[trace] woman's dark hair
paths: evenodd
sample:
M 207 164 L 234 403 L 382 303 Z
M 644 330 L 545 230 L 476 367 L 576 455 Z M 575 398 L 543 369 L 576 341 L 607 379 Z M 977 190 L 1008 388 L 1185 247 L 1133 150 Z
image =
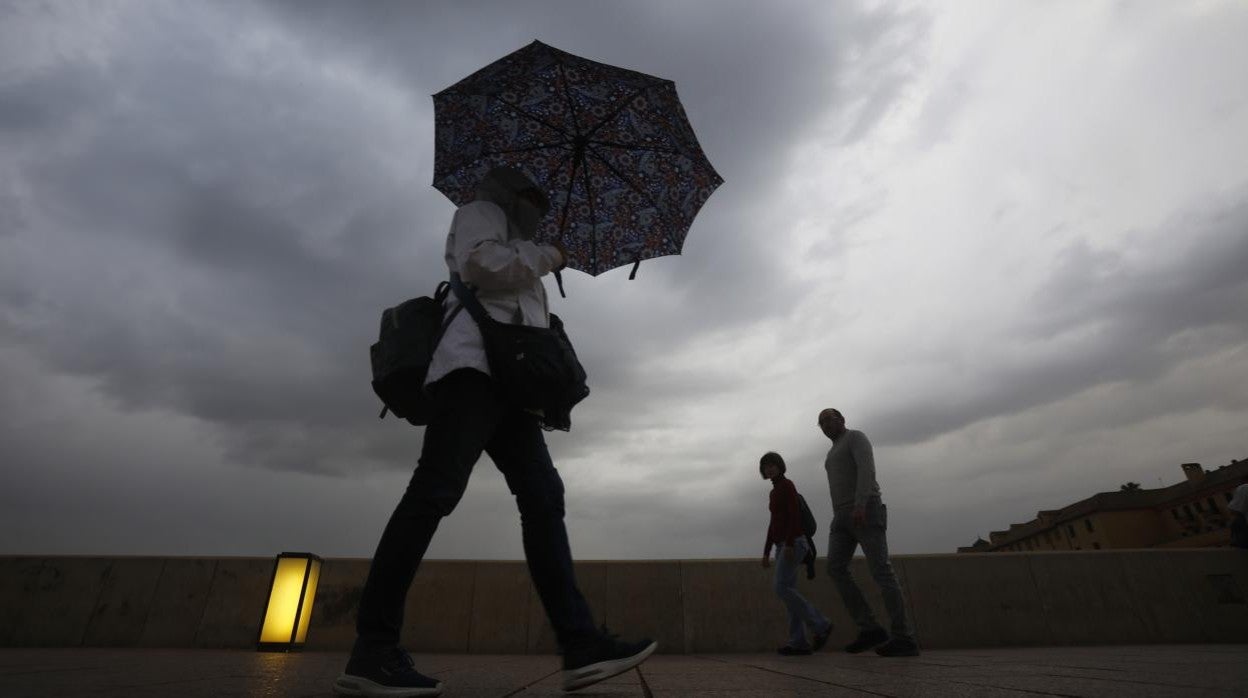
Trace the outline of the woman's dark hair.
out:
M 786 465 L 782 457 L 777 452 L 767 452 L 760 458 L 759 465 L 759 471 L 761 476 L 765 479 L 764 466 L 770 464 L 777 466 L 782 476 L 786 471 Z

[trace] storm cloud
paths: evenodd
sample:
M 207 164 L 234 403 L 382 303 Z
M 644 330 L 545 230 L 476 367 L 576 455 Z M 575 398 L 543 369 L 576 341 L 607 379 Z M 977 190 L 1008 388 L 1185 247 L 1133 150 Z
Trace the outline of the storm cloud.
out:
M 589 372 L 593 395 L 575 411 L 573 432 L 548 437 L 566 484 L 573 549 L 581 559 L 756 555 L 766 524 L 766 484 L 757 478 L 757 456 L 777 449 L 821 519 L 829 514 L 816 412 L 835 405 L 874 440 L 897 552 L 946 552 L 987 532 L 1127 481 L 1171 483 L 1182 461 L 1217 465 L 1247 455 L 1248 372 L 1248 57 L 1242 44 L 1248 13 L 1242 4 L 1027 6 L 791 2 L 773 3 L 76 3 L 0 5 L 0 524 L 3 552 L 264 554 L 301 547 L 328 555 L 368 556 L 415 463 L 423 431 L 377 415 L 366 359 L 382 308 L 431 291 L 445 273 L 441 246 L 454 207 L 432 186 L 432 94 L 535 38 L 578 55 L 673 80 L 704 150 L 725 180 L 693 223 L 682 255 L 645 262 L 632 282 L 625 271 L 566 275 L 567 299 L 553 299 Z M 519 526 L 502 478 L 483 457 L 466 497 L 430 549 L 435 557 L 519 558 Z

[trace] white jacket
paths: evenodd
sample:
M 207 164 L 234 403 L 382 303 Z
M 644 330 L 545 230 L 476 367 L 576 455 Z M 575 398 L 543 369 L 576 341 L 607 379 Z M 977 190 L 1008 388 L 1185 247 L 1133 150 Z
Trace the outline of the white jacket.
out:
M 555 269 L 561 256 L 556 248 L 513 237 L 509 233 L 508 221 L 502 208 L 491 202 L 478 200 L 457 208 L 447 238 L 445 258 L 449 272 L 458 272 L 464 282 L 476 288 L 477 298 L 490 316 L 502 322 L 540 327 L 549 327 L 549 313 L 547 295 L 541 278 Z M 426 379 L 427 386 L 458 368 L 471 368 L 490 374 L 479 327 L 466 308 L 457 314 L 436 348 Z M 452 290 L 445 301 L 445 318 L 460 305 Z

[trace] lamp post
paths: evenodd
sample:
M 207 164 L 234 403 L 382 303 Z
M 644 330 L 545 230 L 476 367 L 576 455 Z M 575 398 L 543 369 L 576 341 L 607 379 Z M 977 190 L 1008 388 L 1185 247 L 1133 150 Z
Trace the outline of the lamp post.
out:
M 257 646 L 258 651 L 289 651 L 301 648 L 306 639 L 322 561 L 318 556 L 310 553 L 297 553 L 283 552 L 277 556 L 270 586 L 270 593 L 262 620 Z

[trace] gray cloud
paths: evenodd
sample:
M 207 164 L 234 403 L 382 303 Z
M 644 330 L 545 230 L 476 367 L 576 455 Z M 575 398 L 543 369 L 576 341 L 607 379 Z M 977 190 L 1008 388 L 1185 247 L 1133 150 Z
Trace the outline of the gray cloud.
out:
M 100 387 L 132 409 L 165 408 L 229 427 L 236 459 L 257 465 L 331 472 L 354 459 L 396 455 L 396 449 L 347 436 L 377 404 L 367 387 L 363 357 L 380 308 L 421 290 L 411 280 L 438 278 L 440 240 L 450 207 L 413 178 L 429 173 L 428 150 L 414 153 L 400 172 L 374 172 L 368 157 L 386 142 L 415 143 L 405 135 L 363 131 L 356 125 L 378 120 L 316 88 L 318 66 L 276 56 L 251 61 L 251 48 L 226 30 L 244 19 L 233 12 L 200 12 L 203 25 L 192 29 L 175 16 L 156 12 L 114 47 L 106 70 L 83 58 L 6 86 L 6 132 L 55 138 L 73 121 L 76 138 L 20 169 L 42 226 L 56 225 L 61 239 L 33 253 L 53 256 L 56 244 L 79 258 L 58 273 L 75 275 L 51 288 L 30 277 L 40 304 L 10 311 L 28 319 L 17 336 L 42 353 L 53 369 L 100 377 Z M 887 29 L 891 16 L 880 10 L 861 20 L 845 9 L 812 26 L 798 27 L 787 14 L 761 13 L 744 4 L 739 10 L 792 35 L 783 57 L 772 55 L 768 32 L 708 33 L 699 17 L 673 23 L 658 6 L 618 16 L 638 35 L 668 34 L 656 55 L 619 41 L 596 47 L 600 56 L 636 56 L 710 79 L 678 83 L 707 103 L 694 117 L 708 142 L 735 139 L 746 149 L 722 149 L 720 161 L 739 187 L 765 187 L 784 161 L 774 141 L 790 137 L 826 105 L 840 49 L 825 33 L 844 19 L 853 47 L 868 44 Z M 766 230 L 748 228 L 734 206 L 709 207 L 694 230 L 696 252 L 654 271 L 647 267 L 617 314 L 637 356 L 661 354 L 704 329 L 749 321 L 771 309 L 764 287 L 791 289 L 768 249 Z M 271 10 L 280 14 L 278 46 L 286 41 L 404 94 L 402 101 L 428 108 L 426 96 L 459 73 L 428 68 L 440 62 L 473 65 L 522 44 L 499 36 L 449 54 L 429 49 L 435 36 L 453 28 L 429 24 L 429 8 L 401 2 L 362 13 L 344 5 L 262 7 L 247 21 L 263 23 Z M 599 344 L 586 332 L 582 351 L 601 392 L 652 389 L 614 343 Z M 512 31 L 569 37 L 596 11 L 575 10 L 559 24 L 516 22 Z M 470 25 L 496 13 L 481 6 L 447 20 Z M 349 77 L 326 86 L 346 98 L 356 92 Z M 806 72 L 776 69 L 777 58 L 808 66 Z M 568 281 L 575 294 L 592 282 L 578 276 Z M 723 390 L 710 378 L 699 381 L 712 395 Z M 745 43 L 727 54 L 720 47 L 733 40 Z
M 1166 246 L 1162 263 L 1148 269 L 1128 265 L 1123 252 L 1094 250 L 1082 239 L 1065 249 L 1047 281 L 1034 293 L 1033 302 L 1017 310 L 1017 331 L 986 365 L 978 367 L 973 384 L 940 385 L 940 395 L 923 396 L 900 407 L 890 405 L 867 417 L 883 426 L 876 432 L 885 443 L 907 444 L 922 441 L 990 417 L 1018 412 L 1100 385 L 1144 380 L 1164 373 L 1184 361 L 1248 341 L 1248 251 L 1248 205 L 1242 200 L 1232 203 L 1213 203 L 1179 214 L 1148 235 L 1136 235 L 1135 246 Z
M 1095 429 L 1127 434 L 1154 419 L 1211 407 L 1242 415 L 1246 405 L 1225 377 L 1244 362 L 1248 209 L 1243 182 L 1210 181 L 1168 221 L 1121 244 L 1075 219 L 1058 239 L 1071 240 L 1030 296 L 1009 322 L 939 329 L 907 346 L 856 356 L 842 346 L 868 337 L 900 307 L 858 305 L 853 254 L 880 241 L 857 233 L 883 213 L 925 205 L 898 197 L 894 171 L 875 171 L 861 162 L 898 141 L 924 150 L 983 147 L 958 138 L 992 104 L 974 50 L 934 74 L 940 26 L 927 12 L 843 3 L 551 3 L 509 5 L 482 2 L 0 6 L 0 325 L 0 466 L 5 550 L 186 550 L 263 553 L 301 541 L 328 554 L 366 555 L 420 448 L 422 430 L 374 418 L 380 407 L 368 386 L 367 352 L 382 307 L 431 290 L 444 271 L 441 246 L 453 207 L 432 186 L 432 93 L 536 38 L 571 52 L 675 80 L 699 139 L 726 182 L 700 212 L 680 257 L 647 261 L 631 283 L 620 269 L 596 278 L 567 274 L 568 298 L 555 301 L 590 372 L 594 394 L 577 412 L 573 433 L 549 436 L 567 481 L 574 536 L 598 556 L 753 555 L 767 490 L 752 471 L 759 452 L 780 449 L 817 496 L 826 441 L 813 427 L 813 412 L 835 399 L 877 441 L 886 491 L 913 504 L 894 518 L 916 531 L 898 549 L 935 550 L 1035 502 L 1006 485 L 1018 478 L 1053 497 L 1081 490 L 1045 482 L 1043 473 L 1067 473 L 1067 459 L 1099 457 Z M 514 556 L 520 548 L 503 480 L 484 459 L 435 556 Z M 1200 64 L 1220 66 L 1214 86 L 1183 80 L 1183 102 L 1221 116 L 1196 126 L 1210 129 L 1236 113 L 1235 63 L 1200 43 Z M 1002 492 L 998 502 L 974 511 L 939 478 L 952 474 Z M 985 186 L 982 203 L 1002 227 L 1035 209 Z M 1048 465 L 1032 444 L 1056 426 L 1070 428 L 1072 445 Z M 985 292 L 958 278 L 928 291 L 953 307 Z M 903 260 L 869 270 L 876 285 L 911 284 Z M 947 176 L 989 183 L 996 175 L 950 155 Z M 1214 20 L 1195 18 L 1162 54 L 1198 41 Z M 161 526 L 181 511 L 205 516 L 214 531 Z M 795 245 L 795 226 L 822 225 L 819 239 Z M 992 446 L 964 459 L 958 453 L 973 436 Z M 285 523 L 258 535 L 270 505 Z M 1044 182 L 1040 200 L 1077 184 Z M 58 522 L 40 531 L 39 511 L 58 512 Z M 216 502 L 228 502 L 229 520 L 212 519 Z M 1073 115 L 1064 128 L 1092 132 Z M 1027 122 L 1042 141 L 1050 125 Z

